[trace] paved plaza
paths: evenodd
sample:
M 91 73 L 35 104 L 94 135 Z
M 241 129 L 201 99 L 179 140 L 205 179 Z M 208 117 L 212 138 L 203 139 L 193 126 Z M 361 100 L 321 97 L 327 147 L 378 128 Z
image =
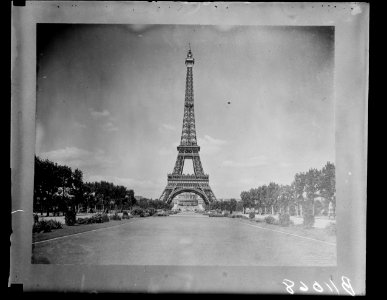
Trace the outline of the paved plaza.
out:
M 277 230 L 270 230 L 245 220 L 226 218 L 213 218 L 189 212 L 165 217 L 134 218 L 125 223 L 114 226 L 38 242 L 33 245 L 33 253 L 36 261 L 40 263 L 63 264 L 133 265 L 160 265 L 247 266 L 336 266 L 336 244 L 287 233 Z

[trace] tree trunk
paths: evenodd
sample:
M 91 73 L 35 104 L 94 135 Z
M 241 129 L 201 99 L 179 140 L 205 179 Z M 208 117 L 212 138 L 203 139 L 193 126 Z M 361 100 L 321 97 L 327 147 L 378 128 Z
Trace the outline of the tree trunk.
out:
M 312 202 L 312 213 L 314 217 L 315 215 L 315 202 L 313 197 Z
M 271 207 L 272 215 L 274 215 L 274 206 L 272 205 Z

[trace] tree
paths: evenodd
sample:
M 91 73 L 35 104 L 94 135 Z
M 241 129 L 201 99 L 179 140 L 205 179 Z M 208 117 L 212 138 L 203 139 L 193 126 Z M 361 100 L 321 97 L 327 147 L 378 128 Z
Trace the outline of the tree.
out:
M 58 200 L 54 195 L 58 192 L 58 188 L 61 187 L 61 178 L 58 176 L 60 167 L 56 164 L 48 160 L 43 160 L 36 156 L 35 157 L 35 166 L 34 199 L 35 203 L 34 207 L 40 206 L 39 207 L 42 215 L 45 209 L 48 217 L 51 210 L 58 205 Z
M 83 208 L 96 207 L 97 205 L 104 210 L 109 208 L 112 209 L 122 209 L 124 205 L 131 207 L 136 204 L 133 190 L 128 190 L 123 186 L 119 186 L 109 182 L 104 181 L 89 183 L 83 183 L 83 174 L 81 170 L 77 169 L 73 172 L 71 168 L 67 166 L 57 164 L 48 160 L 43 160 L 35 155 L 35 168 L 34 187 L 33 210 L 35 211 L 40 210 L 42 215 L 45 210 L 48 216 L 52 210 L 55 214 L 68 211 L 69 209 L 73 211 L 79 210 L 80 206 Z
M 278 201 L 279 199 L 280 212 L 285 213 L 283 212 L 289 213 L 291 202 L 292 204 L 292 198 L 293 200 L 291 186 L 289 185 L 281 185 L 279 190 L 279 194 Z
M 318 192 L 321 172 L 314 168 L 309 170 L 306 174 L 305 181 L 305 191 L 307 196 L 307 200 L 308 206 L 307 204 L 308 209 L 312 208 L 312 213 L 314 217 L 315 212 L 314 211 L 314 200 L 318 195 L 319 197 Z
M 305 180 L 305 174 L 303 173 L 297 173 L 294 178 L 294 180 L 292 184 L 293 188 L 294 198 L 295 196 L 295 201 L 297 204 L 298 209 L 298 213 L 299 215 L 303 215 L 302 209 L 304 200 Z
M 230 198 L 229 209 L 231 215 L 234 210 L 235 212 L 237 207 L 237 203 L 236 199 L 232 198 L 231 200 Z
M 72 203 L 70 203 L 73 208 L 73 210 L 75 210 L 75 206 L 77 206 L 77 210 L 79 209 L 79 205 L 83 203 L 84 201 L 84 192 L 85 190 L 83 180 L 83 172 L 78 169 L 74 169 L 76 170 L 72 173 L 72 194 L 74 198 Z
M 277 201 L 279 193 L 279 185 L 273 182 L 271 182 L 267 187 L 266 200 L 269 206 L 271 206 L 271 213 L 274 214 L 275 214 L 274 208 L 277 204 Z
M 148 208 L 148 200 L 145 198 L 143 198 L 139 200 L 138 203 L 139 206 L 144 209 Z
M 125 207 L 127 207 L 131 209 L 133 206 L 137 204 L 137 202 L 134 196 L 134 191 L 130 189 L 131 190 L 127 190 L 125 197 Z
M 64 209 L 66 213 L 68 209 L 70 206 L 73 210 L 74 209 L 74 205 L 73 201 L 74 195 L 72 194 L 73 190 L 73 174 L 71 168 L 67 166 L 57 165 L 56 163 L 56 175 L 60 183 L 58 187 L 56 200 L 57 198 L 60 203 L 61 209 Z
M 259 189 L 259 200 L 261 207 L 264 211 L 264 214 L 267 214 L 267 208 L 269 203 L 268 202 L 268 194 L 267 185 L 262 185 Z
M 247 208 L 251 208 L 253 205 L 253 200 L 252 200 L 250 192 L 244 191 L 242 192 L 241 193 L 241 199 L 243 206 L 243 213 L 245 213 L 245 209 Z
M 329 202 L 332 202 L 335 207 L 336 203 L 336 199 L 335 194 L 336 194 L 335 183 L 335 167 L 333 163 L 327 162 L 327 163 L 322 169 L 320 175 L 320 179 L 318 184 L 318 188 L 322 197 L 327 200 L 324 206 L 325 209 L 329 208 L 328 207 Z
M 242 213 L 243 209 L 243 205 L 242 201 L 237 201 L 236 207 L 236 211 L 241 211 Z

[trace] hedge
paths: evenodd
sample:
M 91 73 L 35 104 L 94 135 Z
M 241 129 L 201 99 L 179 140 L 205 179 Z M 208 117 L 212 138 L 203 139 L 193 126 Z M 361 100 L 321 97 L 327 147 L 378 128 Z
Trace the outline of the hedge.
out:
M 59 229 L 63 228 L 62 223 L 58 222 L 60 221 L 51 220 L 45 221 L 47 220 L 43 220 L 36 222 L 33 226 L 33 233 L 46 232 L 50 232 L 54 229 Z

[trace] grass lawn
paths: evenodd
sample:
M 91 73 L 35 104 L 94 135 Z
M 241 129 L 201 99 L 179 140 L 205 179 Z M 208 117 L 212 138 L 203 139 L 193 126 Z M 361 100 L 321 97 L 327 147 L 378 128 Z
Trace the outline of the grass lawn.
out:
M 320 228 L 306 228 L 302 225 L 291 225 L 287 227 L 273 224 L 268 224 L 264 221 L 251 220 L 241 219 L 236 218 L 232 219 L 240 222 L 244 222 L 264 228 L 288 233 L 307 237 L 332 243 L 336 243 L 336 235 L 328 233 L 327 230 Z
M 37 242 L 54 238 L 64 236 L 85 232 L 97 229 L 110 227 L 126 223 L 131 222 L 138 218 L 130 218 L 132 219 L 116 220 L 111 220 L 108 222 L 103 223 L 85 224 L 81 225 L 77 224 L 73 226 L 61 225 L 64 227 L 61 229 L 56 229 L 49 232 L 33 233 L 32 238 L 33 242 Z

